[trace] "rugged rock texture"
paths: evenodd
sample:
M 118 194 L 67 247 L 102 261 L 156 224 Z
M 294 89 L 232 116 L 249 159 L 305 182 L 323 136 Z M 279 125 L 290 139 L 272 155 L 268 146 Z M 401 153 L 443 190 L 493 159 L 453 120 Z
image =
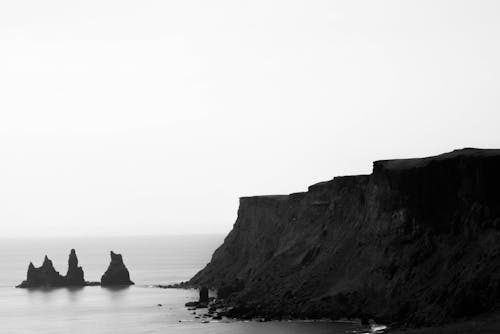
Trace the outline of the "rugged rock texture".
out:
M 85 285 L 84 273 L 82 268 L 78 266 L 78 257 L 77 259 L 76 253 L 74 249 L 72 249 L 68 260 L 68 270 L 66 276 L 66 280 L 68 285 L 79 286 Z
M 78 260 L 74 249 L 72 249 L 68 261 L 68 271 L 66 276 L 62 276 L 55 269 L 51 260 L 45 255 L 44 261 L 41 267 L 37 268 L 30 262 L 27 274 L 27 279 L 16 287 L 23 288 L 40 287 L 44 286 L 49 287 L 74 286 L 82 286 L 86 285 L 82 268 L 78 266 Z
M 64 277 L 59 274 L 55 269 L 53 265 L 51 260 L 45 255 L 44 261 L 41 267 L 37 268 L 30 262 L 28 269 L 27 275 L 27 279 L 16 287 L 24 288 L 46 286 L 62 286 L 66 285 L 66 281 Z
M 124 285 L 132 285 L 134 284 L 130 279 L 129 273 L 123 262 L 122 256 L 121 254 L 117 254 L 112 251 L 110 253 L 111 258 L 111 262 L 109 266 L 106 271 L 101 278 L 101 286 Z
M 307 192 L 280 196 L 264 196 L 241 198 L 237 221 L 221 247 L 214 253 L 211 262 L 188 283 L 194 286 L 210 286 L 216 288 L 235 306 L 231 315 L 274 317 L 351 317 L 372 318 L 382 323 L 415 326 L 437 324 L 491 310 L 500 300 L 500 150 L 463 149 L 430 158 L 376 161 L 371 175 L 340 177 L 311 186 Z

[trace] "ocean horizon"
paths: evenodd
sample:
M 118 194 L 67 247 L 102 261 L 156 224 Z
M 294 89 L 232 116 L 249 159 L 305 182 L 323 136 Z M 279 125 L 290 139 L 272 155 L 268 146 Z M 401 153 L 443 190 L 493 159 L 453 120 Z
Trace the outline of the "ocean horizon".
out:
M 102 237 L 4 238 L 0 240 L 0 323 L 0 333 L 182 333 L 195 333 L 201 330 L 206 333 L 330 333 L 363 332 L 363 328 L 357 323 L 307 322 L 301 321 L 285 322 L 274 321 L 265 323 L 231 320 L 227 319 L 202 323 L 202 309 L 195 314 L 184 307 L 184 303 L 198 299 L 198 291 L 182 289 L 161 289 L 153 286 L 174 283 L 188 280 L 209 262 L 213 252 L 223 241 L 225 235 L 183 235 L 175 236 Z M 98 281 L 110 262 L 110 250 L 121 254 L 135 285 L 124 288 L 107 288 L 98 286 L 40 289 L 19 289 L 14 287 L 25 279 L 30 260 L 37 267 L 41 265 L 45 254 L 51 259 L 55 267 L 62 275 L 66 274 L 69 253 L 74 247 L 87 281 Z

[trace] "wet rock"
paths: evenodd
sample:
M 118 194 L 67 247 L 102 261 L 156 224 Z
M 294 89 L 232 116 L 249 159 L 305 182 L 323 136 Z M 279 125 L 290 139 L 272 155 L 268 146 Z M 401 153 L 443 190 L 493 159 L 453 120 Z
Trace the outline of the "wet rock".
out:
M 177 283 L 165 285 L 154 285 L 154 287 L 165 289 L 186 289 L 191 287 L 188 284 L 188 282 L 179 282 L 181 283 Z
M 208 304 L 206 303 L 197 302 L 196 307 L 198 309 L 203 308 L 207 308 L 208 306 Z
M 121 254 L 117 254 L 112 251 L 110 253 L 111 258 L 111 262 L 106 271 L 101 278 L 101 286 L 128 285 L 132 285 L 134 284 L 130 279 L 129 271 L 125 266 L 123 262 L 122 256 Z
M 209 291 L 207 287 L 202 287 L 199 292 L 199 302 L 202 303 L 208 303 L 209 301 Z
M 185 303 L 185 306 L 188 307 L 188 310 L 200 309 L 201 308 L 205 308 L 209 307 L 210 299 L 208 295 L 208 288 L 204 287 L 202 287 L 199 292 L 199 300 L 197 301 L 193 301 Z

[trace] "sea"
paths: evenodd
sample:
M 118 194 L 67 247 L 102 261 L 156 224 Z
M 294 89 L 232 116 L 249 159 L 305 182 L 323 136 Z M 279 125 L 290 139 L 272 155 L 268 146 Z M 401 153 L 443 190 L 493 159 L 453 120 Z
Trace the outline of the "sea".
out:
M 223 333 L 240 334 L 267 333 L 271 334 L 326 333 L 373 333 L 376 328 L 364 327 L 355 322 L 303 321 L 275 321 L 265 322 L 224 319 L 207 323 L 195 317 L 207 311 L 200 310 L 195 314 L 184 307 L 185 302 L 197 300 L 198 292 L 194 290 L 180 289 L 162 289 L 154 286 L 175 283 L 188 280 L 208 263 L 214 250 L 223 243 L 224 235 L 193 235 L 189 236 L 161 236 L 82 238 L 34 238 L 0 239 L 0 334 L 35 333 L 39 334 L 110 333 L 130 334 L 135 333 Z M 35 266 L 41 266 L 45 254 L 52 260 L 55 268 L 62 274 L 66 275 L 68 256 L 74 247 L 87 281 L 99 281 L 110 261 L 110 250 L 122 254 L 134 285 L 126 288 L 108 288 L 92 286 L 78 288 L 20 289 L 14 287 L 25 279 L 28 265 L 31 260 Z

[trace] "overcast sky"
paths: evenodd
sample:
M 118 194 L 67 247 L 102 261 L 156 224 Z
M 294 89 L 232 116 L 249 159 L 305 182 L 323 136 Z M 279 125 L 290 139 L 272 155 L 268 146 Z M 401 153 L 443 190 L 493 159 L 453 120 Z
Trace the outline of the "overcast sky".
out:
M 235 221 L 239 196 L 304 191 L 308 185 L 340 175 L 370 173 L 373 160 L 432 155 L 463 147 L 500 147 L 500 1 L 351 1 L 234 0 L 220 1 L 123 1 L 0 1 L 0 236 L 179 234 L 228 232 Z

